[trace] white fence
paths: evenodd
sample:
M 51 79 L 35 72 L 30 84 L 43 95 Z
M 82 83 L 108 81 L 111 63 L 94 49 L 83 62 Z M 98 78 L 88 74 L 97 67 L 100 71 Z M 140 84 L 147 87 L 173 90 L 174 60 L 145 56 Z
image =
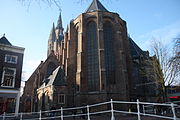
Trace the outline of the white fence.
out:
M 4 114 L 0 116 L 0 120 L 47 120 L 52 119 L 65 120 L 69 120 L 77 118 L 83 117 L 83 119 L 91 120 L 92 119 L 98 119 L 100 120 L 104 118 L 108 118 L 109 116 L 109 120 L 114 120 L 117 118 L 121 118 L 122 114 L 129 115 L 135 117 L 137 116 L 137 119 L 140 120 L 144 117 L 148 116 L 149 117 L 163 118 L 169 120 L 180 120 L 180 106 L 176 104 L 172 103 L 160 104 L 162 103 L 155 103 L 141 102 L 138 100 L 135 102 L 117 101 L 113 101 L 111 98 L 111 101 L 96 104 L 78 107 L 68 108 L 63 108 L 54 110 L 26 113 L 20 113 L 16 114 L 12 113 L 4 113 Z

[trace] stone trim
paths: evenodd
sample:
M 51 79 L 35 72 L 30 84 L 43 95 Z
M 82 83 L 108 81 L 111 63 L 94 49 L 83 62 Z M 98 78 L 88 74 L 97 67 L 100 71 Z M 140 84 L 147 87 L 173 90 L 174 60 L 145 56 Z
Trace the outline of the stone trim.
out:
M 24 52 L 25 48 L 15 46 L 5 45 L 0 44 L 0 50 L 3 50 L 12 52 L 24 54 Z

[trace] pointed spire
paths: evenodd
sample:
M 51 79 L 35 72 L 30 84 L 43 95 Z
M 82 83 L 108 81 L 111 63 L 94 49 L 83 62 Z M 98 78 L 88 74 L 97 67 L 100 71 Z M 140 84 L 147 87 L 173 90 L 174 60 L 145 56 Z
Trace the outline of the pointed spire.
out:
M 63 29 L 62 22 L 61 13 L 60 11 L 59 17 L 57 23 L 56 30 L 55 30 L 57 38 L 57 41 L 59 41 L 63 40 L 64 36 L 63 33 L 64 27 Z
M 97 11 L 101 11 L 108 12 L 108 10 L 101 4 L 99 0 L 93 0 L 93 1 L 86 11 L 86 13 L 89 12 Z
M 61 12 L 60 11 L 59 17 L 57 23 L 56 29 L 63 29 L 62 24 Z
M 53 25 L 49 38 L 49 41 L 53 41 L 53 43 L 56 39 L 56 36 L 55 31 L 54 22 Z

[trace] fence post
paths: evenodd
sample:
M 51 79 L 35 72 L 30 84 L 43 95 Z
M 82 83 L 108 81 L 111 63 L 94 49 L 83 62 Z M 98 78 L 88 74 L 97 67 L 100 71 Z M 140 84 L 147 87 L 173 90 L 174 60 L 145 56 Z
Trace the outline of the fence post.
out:
M 87 105 L 87 112 L 88 120 L 90 120 L 89 107 L 89 105 Z
M 41 120 L 41 116 L 42 118 L 41 114 L 42 116 L 41 111 L 40 109 L 39 116 L 39 120 Z
M 61 106 L 61 120 L 63 120 L 63 108 Z
M 3 115 L 3 120 L 5 120 L 5 111 Z
M 113 103 L 112 98 L 111 100 L 111 120 L 115 120 L 114 114 Z
M 20 113 L 20 120 L 22 120 L 22 113 Z
M 138 116 L 138 120 L 141 120 L 140 115 L 140 108 L 139 103 L 139 99 L 137 99 L 137 110 L 138 114 L 137 112 Z
M 173 120 L 176 120 L 176 115 L 174 105 L 175 104 L 171 103 L 171 106 L 173 114 Z
M 154 114 L 156 115 L 157 113 L 156 107 L 154 110 Z
M 145 115 L 145 106 L 143 104 L 143 115 Z

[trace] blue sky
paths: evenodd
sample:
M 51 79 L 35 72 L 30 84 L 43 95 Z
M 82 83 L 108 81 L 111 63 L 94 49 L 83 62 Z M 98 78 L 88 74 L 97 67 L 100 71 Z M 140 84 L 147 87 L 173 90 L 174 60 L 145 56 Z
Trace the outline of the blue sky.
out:
M 27 80 L 28 78 L 35 69 L 41 60 L 45 60 L 47 53 L 47 43 L 52 26 L 54 21 L 56 25 L 59 14 L 59 9 L 55 5 L 49 6 L 42 2 L 40 3 L 32 2 L 29 8 L 17 0 L 0 0 L 0 36 L 1 38 L 5 32 L 7 38 L 12 44 L 16 46 L 20 46 L 25 48 L 24 60 L 23 69 L 24 76 L 24 80 Z M 180 0 L 100 0 L 102 3 L 109 11 L 118 13 L 122 19 L 124 19 L 127 23 L 128 32 L 135 42 L 144 50 L 151 50 L 149 48 L 152 38 L 162 39 L 165 44 L 171 44 L 174 38 L 180 34 Z M 62 10 L 62 15 L 63 25 L 65 30 L 71 19 L 76 18 L 80 14 L 84 12 L 90 4 L 92 0 L 84 0 L 84 2 L 79 2 L 82 0 L 62 0 L 60 5 Z

